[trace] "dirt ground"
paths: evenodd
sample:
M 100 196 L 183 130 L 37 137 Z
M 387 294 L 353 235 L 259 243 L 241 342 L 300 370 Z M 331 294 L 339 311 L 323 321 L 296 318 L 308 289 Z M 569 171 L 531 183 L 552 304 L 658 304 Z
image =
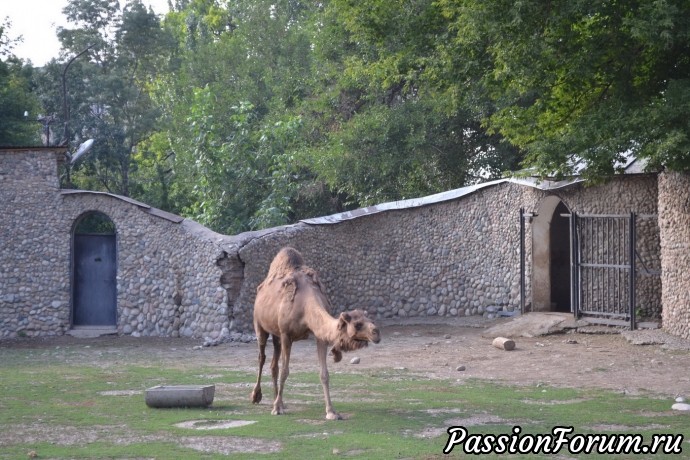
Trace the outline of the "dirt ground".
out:
M 480 318 L 417 318 L 419 319 L 379 321 L 383 339 L 380 344 L 345 355 L 340 363 L 328 362 L 331 372 L 356 372 L 378 368 L 400 368 L 432 378 L 469 379 L 485 379 L 520 385 L 544 385 L 604 388 L 630 394 L 651 393 L 666 397 L 684 396 L 690 400 L 690 342 L 675 340 L 673 345 L 633 345 L 620 334 L 590 334 L 570 332 L 530 338 L 521 337 L 515 338 L 516 348 L 511 351 L 504 351 L 493 347 L 491 338 L 481 336 L 487 327 L 509 319 L 487 320 Z M 65 336 L 55 338 L 0 340 L 0 349 L 13 347 L 30 348 L 78 347 L 83 362 L 104 363 L 108 356 L 117 357 L 117 361 L 149 362 L 154 359 L 162 365 L 184 366 L 186 362 L 197 366 L 200 359 L 211 365 L 233 370 L 255 372 L 257 357 L 256 343 L 228 343 L 201 348 L 202 340 L 163 338 L 140 338 L 108 336 L 88 339 Z M 294 344 L 291 362 L 291 372 L 317 371 L 315 345 L 311 339 Z M 360 358 L 358 364 L 351 364 L 352 357 Z M 268 345 L 269 358 L 273 348 Z
M 344 356 L 340 363 L 329 362 L 330 373 L 359 373 L 374 369 L 404 368 L 410 374 L 454 380 L 484 379 L 518 385 L 547 385 L 584 388 L 604 388 L 628 394 L 641 394 L 671 400 L 679 395 L 690 399 L 690 342 L 667 336 L 660 332 L 651 333 L 652 341 L 665 338 L 667 345 L 633 345 L 621 334 L 590 334 L 571 332 L 529 338 L 517 337 L 515 350 L 505 351 L 493 347 L 488 327 L 499 325 L 509 319 L 491 320 L 471 317 L 454 319 L 442 318 L 419 318 L 378 322 L 383 336 L 381 343 Z M 201 362 L 217 369 L 256 372 L 257 344 L 232 342 L 204 348 L 202 340 L 163 338 L 142 338 L 107 336 L 95 338 L 78 338 L 64 336 L 55 338 L 0 340 L 0 362 L 6 348 L 24 348 L 38 351 L 35 356 L 45 356 L 48 350 L 51 361 L 60 359 L 109 368 L 123 363 L 149 365 L 154 364 L 163 368 L 197 367 Z M 120 433 L 121 428 L 98 426 L 88 429 L 66 426 L 58 431 L 37 422 L 0 433 L 0 445 L 12 445 L 33 440 L 64 445 L 82 446 L 98 441 L 123 443 L 141 439 L 134 433 Z M 221 454 L 280 452 L 280 442 L 234 436 L 175 436 L 163 434 L 150 437 L 152 441 L 174 442 L 182 447 Z M 318 372 L 314 340 L 307 340 L 294 344 L 290 372 Z M 458 423 L 448 419 L 441 428 L 423 431 L 422 437 L 444 437 L 446 425 Z M 475 424 L 499 422 L 489 413 L 485 419 L 461 422 Z M 248 394 L 252 383 L 248 382 L 241 388 Z M 648 342 L 648 333 L 643 331 L 639 334 Z M 351 363 L 354 357 L 360 358 L 358 364 Z M 270 371 L 264 368 L 265 380 Z

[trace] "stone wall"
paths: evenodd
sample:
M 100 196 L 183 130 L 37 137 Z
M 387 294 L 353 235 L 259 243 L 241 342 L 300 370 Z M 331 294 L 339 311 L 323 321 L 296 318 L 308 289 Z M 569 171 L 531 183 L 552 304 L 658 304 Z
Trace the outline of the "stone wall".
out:
M 71 328 L 71 269 L 72 233 L 75 222 L 87 211 L 98 211 L 107 215 L 115 224 L 117 244 L 117 329 L 120 334 L 209 337 L 214 338 L 228 332 L 229 324 L 226 294 L 221 282 L 222 270 L 217 261 L 227 254 L 213 239 L 220 236 L 192 222 L 180 219 L 167 220 L 165 213 L 156 214 L 146 205 L 107 194 L 59 191 L 57 172 L 57 152 L 42 149 L 0 154 L 0 211 L 5 218 L 0 226 L 0 245 L 3 249 L 0 255 L 0 337 L 61 335 Z
M 681 173 L 672 173 L 666 172 L 659 175 L 659 223 L 661 238 L 662 281 L 662 295 L 663 311 L 662 320 L 663 328 L 670 333 L 690 340 L 690 175 Z
M 0 223 L 0 317 L 0 338 L 18 335 L 62 335 L 69 326 L 70 283 L 68 274 L 69 260 L 69 239 L 65 245 L 56 232 L 55 220 L 59 218 L 60 201 L 57 162 L 60 151 L 36 151 L 25 150 L 0 155 L 0 213 L 3 217 Z
M 69 243 L 72 224 L 87 210 L 97 210 L 107 215 L 115 223 L 117 239 L 117 290 L 118 320 L 117 329 L 119 333 L 136 336 L 140 335 L 201 337 L 206 336 L 217 338 L 229 325 L 225 290 L 221 286 L 222 271 L 216 261 L 222 257 L 222 248 L 212 242 L 213 233 L 189 221 L 174 222 L 147 212 L 148 209 L 110 195 L 84 192 L 63 195 L 61 227 L 55 228 L 61 240 Z
M 284 245 L 292 245 L 303 253 L 307 263 L 320 272 L 337 311 L 363 307 L 377 317 L 489 315 L 501 310 L 512 311 L 519 307 L 519 208 L 535 212 L 546 197 L 556 195 L 572 210 L 579 213 L 616 214 L 636 213 L 652 215 L 656 213 L 656 178 L 651 176 L 620 177 L 597 188 L 578 185 L 549 192 L 508 182 L 489 187 L 459 199 L 410 209 L 382 212 L 335 224 L 308 226 L 302 224 L 284 228 L 250 241 L 240 248 L 239 257 L 244 263 L 244 282 L 234 308 L 235 325 L 240 329 L 251 330 L 251 314 L 256 287 L 264 278 L 273 255 Z M 638 250 L 650 267 L 659 265 L 656 220 L 643 220 L 638 226 Z M 638 272 L 639 293 L 638 304 L 647 315 L 658 318 L 660 313 L 660 285 L 658 279 L 651 285 L 639 281 L 643 276 Z M 527 271 L 526 302 L 531 304 L 532 227 L 526 224 L 526 263 Z
M 636 261 L 636 308 L 644 317 L 657 319 L 661 318 L 661 281 L 660 272 L 661 266 L 659 226 L 657 222 L 658 196 L 657 175 L 631 175 L 619 177 L 607 183 L 594 187 L 588 187 L 581 184 L 563 189 L 556 194 L 567 204 L 571 211 L 583 214 L 629 215 L 632 211 L 638 214 L 636 222 L 637 243 L 636 248 L 639 256 Z M 603 249 L 604 242 L 599 242 Z
M 0 211 L 9 218 L 0 227 L 0 337 L 64 334 L 71 326 L 71 249 L 73 226 L 86 211 L 104 212 L 115 224 L 117 243 L 117 330 L 119 334 L 203 337 L 217 340 L 232 331 L 251 332 L 253 304 L 257 285 L 263 280 L 273 257 L 282 246 L 292 245 L 302 252 L 308 264 L 320 272 L 337 311 L 362 307 L 376 317 L 493 315 L 520 307 L 519 209 L 536 214 L 544 203 L 557 197 L 573 212 L 595 214 L 657 214 L 657 182 L 655 176 L 623 176 L 596 188 L 579 185 L 548 191 L 507 181 L 491 185 L 461 198 L 418 207 L 377 213 L 330 225 L 309 225 L 305 223 L 233 236 L 219 235 L 191 221 L 155 210 L 142 203 L 109 194 L 58 190 L 56 152 L 27 151 L 0 155 Z M 641 219 L 638 224 L 638 250 L 648 269 L 661 268 L 658 227 L 655 219 Z M 660 278 L 647 277 L 638 270 L 639 306 L 649 316 L 659 316 L 661 308 Z M 535 223 L 526 223 L 526 304 L 532 303 L 533 257 L 542 241 L 532 234 Z M 687 291 L 664 289 L 668 299 L 686 295 Z M 686 274 L 688 270 L 670 273 L 670 283 Z M 671 200 L 673 213 L 685 203 Z M 676 225 L 676 216 L 667 225 Z
M 298 226 L 252 241 L 240 250 L 240 257 L 245 263 L 245 281 L 240 296 L 235 317 L 240 327 L 248 326 L 256 287 L 264 277 L 271 259 L 281 246 L 289 244 L 301 251 L 307 263 L 320 272 L 337 311 L 361 307 L 377 317 L 410 316 L 455 316 L 478 315 L 499 310 L 513 311 L 519 304 L 519 237 L 518 210 L 522 203 L 535 201 L 534 191 L 508 182 L 479 191 L 459 200 L 430 205 L 420 208 L 383 212 L 332 225 Z

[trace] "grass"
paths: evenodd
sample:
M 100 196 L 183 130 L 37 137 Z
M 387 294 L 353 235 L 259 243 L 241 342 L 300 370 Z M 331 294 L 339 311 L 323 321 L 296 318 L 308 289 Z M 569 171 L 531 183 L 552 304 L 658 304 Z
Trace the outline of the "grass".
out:
M 291 374 L 285 396 L 288 414 L 278 417 L 270 415 L 270 402 L 254 405 L 248 402 L 255 375 L 187 363 L 183 366 L 130 364 L 126 362 L 88 365 L 67 350 L 0 349 L 0 459 L 46 458 L 55 459 L 165 459 L 276 458 L 284 459 L 353 458 L 382 459 L 398 458 L 443 459 L 448 426 L 464 425 L 471 434 L 508 434 L 518 424 L 524 433 L 549 433 L 557 425 L 573 426 L 576 433 L 641 433 L 648 443 L 654 433 L 683 434 L 686 440 L 690 437 L 689 416 L 670 411 L 670 401 L 649 395 L 633 396 L 607 391 L 555 388 L 541 385 L 528 387 L 500 385 L 482 381 L 431 380 L 401 368 L 357 373 L 331 373 L 333 403 L 346 420 L 335 422 L 326 421 L 320 384 L 316 374 Z M 151 409 L 144 404 L 143 389 L 160 384 L 201 384 L 216 383 L 216 399 L 209 409 Z M 193 420 L 213 422 L 242 420 L 256 423 L 236 428 L 200 430 L 176 427 L 179 423 Z M 683 442 L 683 453 L 673 458 L 690 458 L 690 444 Z M 512 456 L 516 458 L 573 458 L 565 452 L 564 456 Z M 462 446 L 456 446 L 450 457 L 463 457 Z M 270 383 L 264 386 L 264 397 L 270 401 Z M 617 458 L 590 454 L 589 458 Z

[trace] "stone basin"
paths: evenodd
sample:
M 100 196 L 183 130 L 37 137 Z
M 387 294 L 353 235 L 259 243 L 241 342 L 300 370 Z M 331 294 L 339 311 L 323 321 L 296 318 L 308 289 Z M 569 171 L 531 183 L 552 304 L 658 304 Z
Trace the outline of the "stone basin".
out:
M 204 407 L 210 406 L 213 402 L 215 390 L 215 385 L 160 385 L 145 390 L 145 401 L 148 406 L 154 408 Z

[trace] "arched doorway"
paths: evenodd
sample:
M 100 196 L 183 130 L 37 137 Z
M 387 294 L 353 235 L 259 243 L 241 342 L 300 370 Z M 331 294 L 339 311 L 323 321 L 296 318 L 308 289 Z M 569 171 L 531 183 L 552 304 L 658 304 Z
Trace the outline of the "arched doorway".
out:
M 571 268 L 570 259 L 570 222 L 568 217 L 563 215 L 570 212 L 562 201 L 557 206 L 553 214 L 550 227 L 550 265 L 551 287 L 551 311 L 564 312 L 571 312 L 571 283 L 570 272 Z
M 73 232 L 73 283 L 72 326 L 77 327 L 91 326 L 108 327 L 115 327 L 117 318 L 116 291 L 116 275 L 117 271 L 116 252 L 116 238 L 115 225 L 107 215 L 99 212 L 92 211 L 84 214 L 75 221 Z
M 532 277 L 533 311 L 547 312 L 552 311 L 571 312 L 570 300 L 571 294 L 570 271 L 570 231 L 569 218 L 563 214 L 571 214 L 566 205 L 557 196 L 551 196 L 544 199 L 540 205 L 537 214 L 532 223 L 532 258 L 533 264 Z

